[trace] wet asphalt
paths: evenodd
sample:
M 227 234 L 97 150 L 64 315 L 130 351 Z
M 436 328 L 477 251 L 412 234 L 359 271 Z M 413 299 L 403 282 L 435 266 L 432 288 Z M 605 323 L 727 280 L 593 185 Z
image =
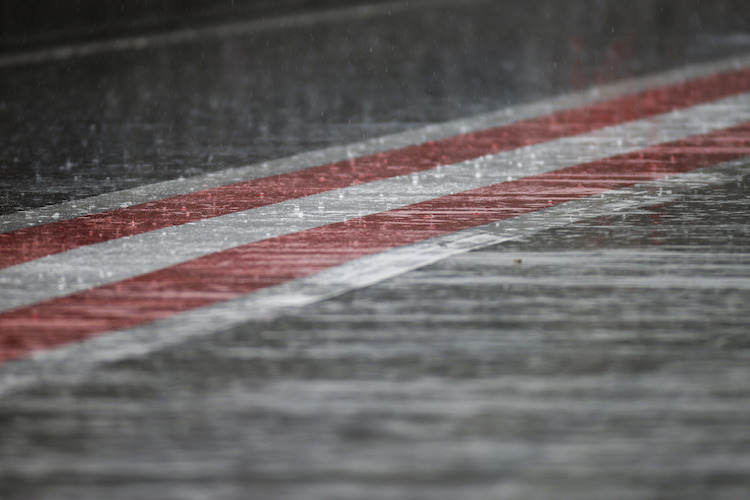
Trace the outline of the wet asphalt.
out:
M 441 2 L 389 8 L 377 3 L 373 13 L 358 14 L 356 9 L 342 20 L 322 20 L 306 26 L 255 32 L 242 36 L 207 36 L 192 42 L 154 44 L 138 50 L 113 50 L 82 57 L 0 67 L 0 213 L 8 213 L 135 186 L 249 164 L 490 111 L 628 77 L 744 52 L 750 45 L 747 33 L 750 9 L 729 0 L 686 10 L 683 2 L 639 2 L 632 4 L 599 1 L 549 2 L 533 2 L 534 8 L 508 1 Z
M 453 499 L 458 498 L 745 499 L 750 491 L 750 261 L 750 162 L 730 182 L 678 192 L 675 198 L 529 235 L 522 239 L 459 255 L 360 290 L 159 352 L 102 366 L 82 380 L 48 380 L 0 400 L 0 497 L 11 499 L 240 499 Z M 748 9 L 740 2 L 532 2 L 534 9 L 518 2 L 437 3 L 294 28 L 199 40 L 0 68 L 0 211 L 7 213 L 106 192 L 266 160 L 528 102 L 593 85 L 748 51 Z

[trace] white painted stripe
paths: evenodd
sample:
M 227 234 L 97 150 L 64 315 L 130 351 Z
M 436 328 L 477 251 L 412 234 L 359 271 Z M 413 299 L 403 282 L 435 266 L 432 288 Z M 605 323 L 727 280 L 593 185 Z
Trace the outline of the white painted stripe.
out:
M 229 169 L 190 178 L 173 180 L 105 194 L 0 216 L 0 233 L 44 224 L 147 202 L 227 184 L 295 171 L 310 167 L 363 156 L 448 137 L 463 133 L 490 128 L 614 98 L 666 85 L 675 84 L 716 73 L 750 66 L 750 54 L 709 63 L 693 65 L 645 77 L 626 80 L 585 91 L 568 94 L 530 104 L 513 107 L 494 112 L 390 135 L 344 146 L 338 146 L 238 168 Z
M 127 51 L 138 51 L 172 45 L 220 38 L 224 39 L 299 28 L 306 28 L 323 24 L 333 24 L 382 17 L 387 17 L 404 12 L 470 2 L 486 2 L 491 0 L 412 0 L 408 2 L 396 1 L 379 3 L 372 5 L 358 5 L 324 9 L 246 21 L 239 21 L 197 28 L 175 29 L 163 32 L 115 38 L 26 51 L 0 56 L 0 68 L 66 60 Z
M 463 191 L 547 172 L 641 149 L 649 146 L 725 128 L 750 121 L 750 93 L 643 120 L 597 130 L 584 135 L 569 137 L 412 174 L 349 187 L 263 207 L 78 248 L 0 270 L 0 311 L 8 310 L 154 271 L 205 255 L 257 241 L 409 205 Z
M 580 199 L 485 226 L 468 229 L 456 233 L 362 258 L 303 279 L 289 282 L 232 300 L 185 312 L 160 321 L 95 337 L 84 342 L 69 344 L 56 349 L 36 351 L 28 358 L 0 364 L 0 397 L 38 383 L 82 380 L 94 369 L 102 364 L 146 355 L 191 339 L 213 335 L 217 332 L 246 323 L 273 319 L 292 308 L 305 306 L 377 283 L 457 254 L 532 235 L 539 231 L 562 226 L 581 220 L 610 215 L 643 206 L 678 201 L 697 189 L 734 182 L 749 171 L 750 159 L 744 158 L 716 166 L 633 187 L 604 193 L 597 197 Z

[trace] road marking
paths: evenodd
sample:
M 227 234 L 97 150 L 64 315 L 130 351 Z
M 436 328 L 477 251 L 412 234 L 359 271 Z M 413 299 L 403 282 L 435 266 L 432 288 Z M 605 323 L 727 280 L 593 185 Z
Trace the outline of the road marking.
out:
M 599 129 L 699 105 L 750 90 L 750 69 L 745 68 L 707 76 L 686 82 L 562 111 L 505 125 L 405 147 L 390 151 L 239 183 L 221 186 L 115 210 L 0 234 L 0 268 L 9 267 L 27 261 L 93 244 L 252 209 L 350 186 L 418 172 L 485 156 L 586 133 Z
M 430 129 L 422 137 L 408 132 L 346 151 L 347 159 L 309 168 L 296 163 L 280 175 L 260 177 L 250 168 L 241 172 L 252 177 L 229 185 L 221 182 L 238 171 L 219 173 L 213 185 L 192 193 L 179 192 L 170 198 L 158 198 L 162 187 L 142 189 L 147 203 L 101 213 L 68 216 L 52 224 L 27 223 L 13 230 L 18 218 L 0 219 L 10 230 L 0 234 L 2 252 L 0 324 L 0 360 L 16 360 L 44 350 L 115 331 L 146 331 L 204 313 L 208 315 L 251 294 L 261 297 L 269 290 L 282 290 L 290 283 L 316 283 L 336 270 L 360 265 L 359 276 L 306 296 L 337 293 L 431 262 L 438 256 L 498 242 L 490 227 L 510 219 L 522 220 L 534 213 L 550 213 L 550 207 L 575 204 L 575 200 L 673 176 L 750 155 L 750 93 L 750 70 L 734 61 L 731 69 L 718 74 L 701 74 L 708 66 L 690 70 L 699 73 L 696 79 L 621 96 L 622 87 L 611 87 L 614 97 L 577 96 L 578 107 L 556 102 L 552 113 L 539 114 L 540 107 L 524 107 L 519 120 L 509 123 L 508 113 L 487 115 Z M 300 302 L 295 291 L 272 295 L 277 305 L 273 309 Z M 232 324 L 250 319 L 246 312 L 234 311 Z M 376 262 L 385 272 L 366 267 L 367 262 Z M 364 156 L 352 157 L 351 150 L 368 151 Z M 467 236 L 467 230 L 481 226 L 483 231 Z M 129 260 L 129 255 L 154 256 Z M 399 142 L 397 150 L 382 149 Z M 429 143 L 414 140 L 433 137 Z
M 502 109 L 494 112 L 424 127 L 343 146 L 337 146 L 237 168 L 232 168 L 188 178 L 181 178 L 65 202 L 10 214 L 0 215 L 0 233 L 37 226 L 150 202 L 216 187 L 304 169 L 314 165 L 322 165 L 356 158 L 467 133 L 500 126 L 594 103 L 647 91 L 657 87 L 674 85 L 720 73 L 739 70 L 750 67 L 750 54 L 706 63 L 691 65 L 652 75 L 625 80 L 528 104 Z
M 430 170 L 325 192 L 275 204 L 87 246 L 0 270 L 0 311 L 8 310 L 129 278 L 175 265 L 181 262 L 257 241 L 426 201 L 438 197 L 503 182 L 509 179 L 539 174 L 589 161 L 638 150 L 653 145 L 736 125 L 750 120 L 750 93 L 622 125 L 600 129 L 587 134 L 550 141 Z M 149 255 L 149 259 L 133 258 L 133 255 Z M 318 184 L 313 176 L 309 181 Z
M 258 241 L 201 257 L 153 272 L 0 314 L 0 341 L 2 360 L 10 360 L 44 349 L 106 333 L 164 319 L 183 312 L 234 299 L 253 292 L 314 274 L 377 253 L 526 214 L 574 200 L 750 156 L 750 121 L 739 125 L 541 174 L 464 191 L 391 210 Z
M 309 27 L 383 17 L 389 17 L 395 14 L 431 7 L 455 5 L 458 0 L 412 0 L 408 2 L 395 1 L 379 3 L 375 5 L 359 5 L 329 8 L 288 15 L 277 15 L 272 17 L 246 21 L 237 21 L 216 25 L 195 28 L 175 29 L 152 34 L 123 36 L 118 38 L 79 43 L 34 50 L 25 50 L 18 53 L 0 56 L 0 68 L 52 62 L 126 51 L 130 52 L 171 45 L 219 38 L 223 39 L 284 30 Z M 469 0 L 473 2 L 485 2 L 489 0 Z
M 332 190 L 270 205 L 82 247 L 0 270 L 0 311 L 12 309 L 125 279 L 175 265 L 181 262 L 249 243 L 393 209 L 525 176 L 535 175 L 585 162 L 634 151 L 653 145 L 736 125 L 750 120 L 750 93 L 621 125 L 600 129 L 590 133 L 541 143 L 433 169 Z M 132 255 L 149 255 L 148 259 L 133 259 Z M 320 183 L 312 176 L 307 180 L 315 186 Z
M 734 182 L 749 171 L 750 163 L 746 158 L 635 186 L 607 192 L 595 197 L 583 198 L 486 225 L 465 230 L 365 257 L 302 279 L 289 282 L 232 300 L 193 310 L 158 321 L 64 345 L 55 349 L 35 351 L 30 357 L 0 364 L 0 398 L 38 383 L 58 383 L 63 380 L 72 382 L 85 379 L 90 371 L 103 364 L 136 357 L 147 356 L 155 351 L 250 322 L 261 323 L 282 315 L 291 309 L 308 305 L 360 288 L 366 287 L 451 256 L 531 235 L 538 231 L 567 225 L 581 220 L 627 212 L 633 208 L 679 201 L 696 190 Z

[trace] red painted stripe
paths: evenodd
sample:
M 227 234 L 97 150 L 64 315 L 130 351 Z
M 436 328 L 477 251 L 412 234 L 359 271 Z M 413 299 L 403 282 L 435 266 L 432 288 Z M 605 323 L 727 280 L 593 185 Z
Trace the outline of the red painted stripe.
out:
M 213 188 L 119 209 L 0 234 L 0 268 L 6 267 L 84 246 L 254 208 L 362 183 L 375 181 L 476 158 L 485 155 L 589 132 L 593 130 L 700 104 L 750 90 L 750 68 L 710 76 L 645 92 L 493 128 L 363 157 L 249 181 Z
M 685 172 L 750 155 L 750 126 L 750 122 L 742 125 L 552 172 L 455 194 L 397 209 L 265 240 L 213 254 L 141 276 L 0 314 L 0 360 L 12 360 L 40 350 L 169 317 L 181 312 L 227 300 L 267 287 L 310 275 L 366 255 L 531 212 L 572 200 Z

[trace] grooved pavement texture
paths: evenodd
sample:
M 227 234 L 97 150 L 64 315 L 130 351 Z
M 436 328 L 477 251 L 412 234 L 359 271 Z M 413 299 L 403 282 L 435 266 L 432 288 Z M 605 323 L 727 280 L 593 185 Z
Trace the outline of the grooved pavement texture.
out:
M 0 401 L 0 489 L 8 499 L 53 498 L 274 498 L 297 499 L 393 498 L 436 499 L 471 498 L 685 498 L 745 498 L 750 492 L 750 320 L 746 312 L 750 294 L 750 175 L 725 185 L 690 193 L 675 201 L 538 233 L 521 240 L 458 256 L 380 284 L 305 308 L 276 321 L 251 323 L 219 336 L 99 369 L 83 382 L 57 381 Z

